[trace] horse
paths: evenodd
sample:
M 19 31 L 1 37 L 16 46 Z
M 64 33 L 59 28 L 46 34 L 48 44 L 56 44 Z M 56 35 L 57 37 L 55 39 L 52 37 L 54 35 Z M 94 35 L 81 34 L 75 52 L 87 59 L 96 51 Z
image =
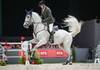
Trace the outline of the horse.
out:
M 95 56 L 94 63 L 99 63 L 100 65 L 100 42 L 99 42 L 95 50 Z
M 23 25 L 25 28 L 29 28 L 30 25 L 33 25 L 33 35 L 34 39 L 30 40 L 31 43 L 37 42 L 37 43 L 32 50 L 33 52 L 35 50 L 42 45 L 46 44 L 47 42 L 48 44 L 50 34 L 49 33 L 47 30 L 47 26 L 42 23 L 42 20 L 39 14 L 35 12 L 31 11 L 27 11 L 26 13 L 25 20 Z M 57 45 L 63 44 L 63 50 L 64 50 L 68 53 L 68 57 L 66 57 L 65 62 L 62 64 L 66 64 L 70 63 L 71 57 L 70 59 L 71 53 L 71 46 L 73 39 L 73 35 L 75 35 L 77 34 L 73 34 L 75 33 L 75 31 L 73 32 L 72 30 L 73 33 L 70 33 L 65 30 L 61 29 L 57 29 L 59 30 L 55 31 L 54 36 L 54 43 L 51 44 L 59 44 Z M 78 20 L 73 20 L 72 18 L 76 19 L 76 18 L 72 16 L 73 17 L 68 17 L 68 19 L 66 18 L 65 20 L 65 24 L 68 23 L 66 24 L 71 23 L 75 23 L 73 24 L 78 23 Z M 76 31 L 78 34 L 79 32 Z M 78 31 L 80 31 L 79 29 Z M 23 42 L 22 44 L 24 44 Z M 27 51 L 26 52 L 27 54 Z

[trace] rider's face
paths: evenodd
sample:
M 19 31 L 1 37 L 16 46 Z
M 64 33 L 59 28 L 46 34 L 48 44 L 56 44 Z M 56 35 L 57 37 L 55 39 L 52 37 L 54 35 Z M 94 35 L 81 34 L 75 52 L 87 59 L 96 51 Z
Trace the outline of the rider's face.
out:
M 42 4 L 38 6 L 41 8 L 43 8 L 45 6 Z
M 41 8 L 43 8 L 43 5 L 40 5 Z

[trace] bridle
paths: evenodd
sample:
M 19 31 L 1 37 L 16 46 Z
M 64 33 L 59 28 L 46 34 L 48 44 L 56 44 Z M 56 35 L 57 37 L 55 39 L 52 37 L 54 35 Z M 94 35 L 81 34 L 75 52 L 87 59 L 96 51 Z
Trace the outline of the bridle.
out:
M 31 23 L 33 24 L 33 29 L 34 29 L 33 32 L 36 37 L 38 33 L 42 31 L 46 30 L 45 28 L 45 24 L 44 27 L 44 28 L 40 30 L 37 32 L 35 32 L 39 24 L 43 22 L 35 22 L 33 18 L 32 20 L 32 14 L 28 14 L 30 15 L 30 17 L 29 21 L 26 21 L 24 22 Z M 34 24 L 36 24 L 37 24 L 35 28 L 34 28 Z M 32 22 L 30 21 L 33 20 Z

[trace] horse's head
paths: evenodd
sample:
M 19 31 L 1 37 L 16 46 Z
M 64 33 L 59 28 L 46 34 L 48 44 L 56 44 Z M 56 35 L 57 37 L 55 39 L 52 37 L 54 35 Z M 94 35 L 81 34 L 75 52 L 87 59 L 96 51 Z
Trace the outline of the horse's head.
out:
M 25 20 L 23 25 L 25 28 L 29 28 L 29 27 L 32 23 L 32 10 L 29 11 L 25 10 L 26 12 Z
M 30 11 L 26 11 L 26 15 L 25 20 L 23 25 L 26 29 L 27 28 L 33 23 L 34 24 L 41 23 L 42 21 L 42 20 L 38 13 L 34 12 L 31 10 Z

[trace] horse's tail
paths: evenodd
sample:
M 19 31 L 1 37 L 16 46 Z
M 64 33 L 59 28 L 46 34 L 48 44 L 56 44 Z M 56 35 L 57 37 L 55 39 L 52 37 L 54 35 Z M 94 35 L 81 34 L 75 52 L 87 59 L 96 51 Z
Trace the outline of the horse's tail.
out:
M 79 22 L 74 25 L 76 26 L 73 26 L 72 31 L 71 33 L 73 37 L 74 37 L 81 32 L 81 28 L 84 22 L 85 21 L 79 21 Z
M 80 32 L 83 25 L 85 22 L 81 20 L 80 22 L 79 20 L 79 22 Z
M 79 23 L 81 27 L 85 22 L 81 20 L 80 19 Z

